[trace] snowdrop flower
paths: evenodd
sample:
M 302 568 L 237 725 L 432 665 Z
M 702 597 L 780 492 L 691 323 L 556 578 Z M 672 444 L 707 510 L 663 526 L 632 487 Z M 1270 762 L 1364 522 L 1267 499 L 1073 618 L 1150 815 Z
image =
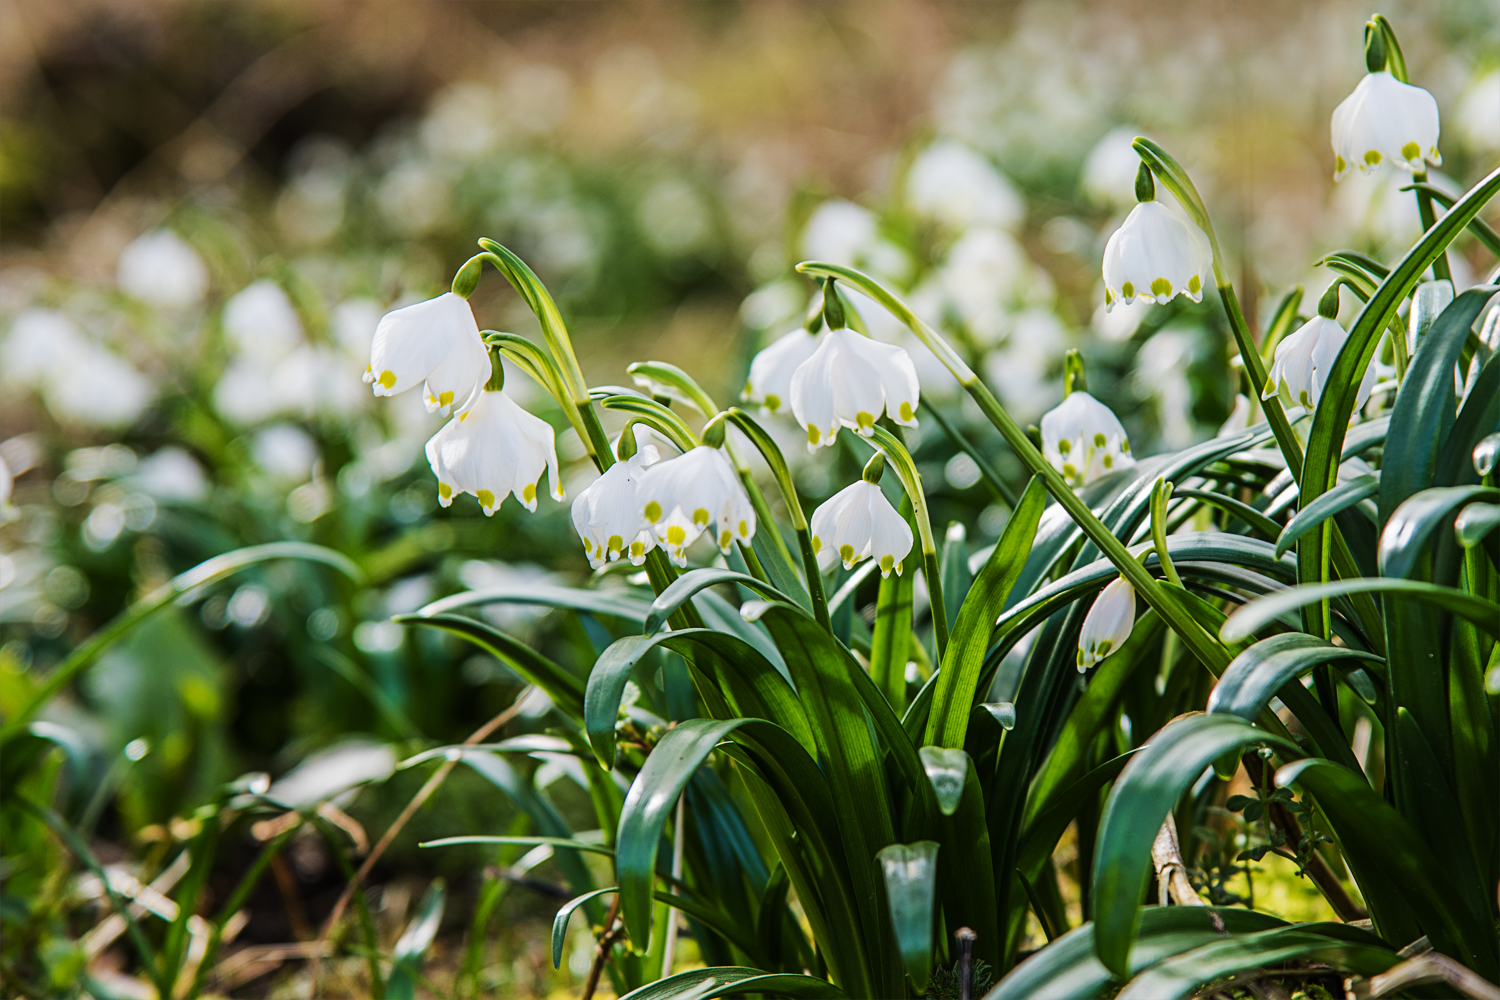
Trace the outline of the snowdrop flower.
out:
M 1012 186 L 987 158 L 964 144 L 951 140 L 939 140 L 923 151 L 912 165 L 907 181 L 907 196 L 912 209 L 918 214 L 955 230 L 963 230 L 973 226 L 995 226 L 1007 229 L 1014 229 L 1024 219 L 1025 205 Z
M 1134 464 L 1125 430 L 1112 411 L 1085 391 L 1074 391 L 1057 407 L 1042 416 L 1040 424 L 1044 455 L 1075 489 L 1086 485 L 1105 474 Z
M 1121 647 L 1131 634 L 1135 613 L 1135 593 L 1131 584 L 1123 577 L 1119 577 L 1104 588 L 1089 610 L 1080 631 L 1077 664 L 1081 674 Z
M 854 267 L 861 258 L 878 239 L 876 215 L 868 209 L 847 200 L 830 200 L 819 206 L 808 220 L 802 239 L 803 254 L 810 258 Z
M 15 385 L 34 386 L 44 382 L 57 373 L 65 372 L 90 350 L 90 343 L 67 316 L 54 310 L 31 307 L 17 316 L 5 341 L 0 346 L 0 380 Z
M 713 537 L 721 551 L 727 552 L 735 538 L 748 543 L 753 538 L 756 526 L 755 513 L 738 477 L 721 449 L 699 445 L 678 457 L 662 461 L 645 469 L 638 480 L 637 497 L 658 541 L 678 566 L 686 566 L 686 549 L 706 530 L 713 530 Z
M 260 280 L 246 287 L 226 303 L 223 315 L 223 328 L 226 337 L 237 353 L 262 362 L 275 363 L 303 342 L 303 329 L 299 318 L 290 300 L 280 286 L 269 280 Z
M 57 418 L 102 428 L 116 428 L 132 424 L 155 397 L 155 387 L 150 380 L 117 355 L 102 347 L 87 345 L 79 356 L 69 360 L 65 369 L 53 373 L 46 387 L 45 400 L 48 408 Z
M 899 425 L 917 426 L 915 412 L 919 402 L 919 385 L 912 359 L 901 348 L 875 341 L 846 328 L 830 330 L 810 357 L 795 370 L 790 390 L 793 415 L 806 432 L 809 453 L 833 443 L 841 427 L 849 427 L 864 437 L 872 436 L 874 423 L 883 410 Z
M 492 515 L 510 493 L 530 511 L 536 511 L 539 482 L 544 472 L 548 473 L 553 498 L 559 501 L 565 499 L 560 486 L 553 428 L 518 405 L 501 389 L 483 389 L 467 410 L 460 412 L 426 443 L 425 453 L 438 480 L 439 503 L 446 508 L 457 494 L 470 493 L 477 498 L 486 515 Z
M 1262 398 L 1279 395 L 1284 406 L 1300 406 L 1310 411 L 1315 408 L 1337 357 L 1348 335 L 1337 320 L 1319 315 L 1283 339 L 1277 346 Z M 1366 370 L 1357 395 L 1356 410 L 1363 407 L 1373 387 L 1376 373 L 1374 366 L 1370 365 Z
M 656 538 L 643 513 L 643 505 L 638 498 L 638 485 L 644 466 L 638 460 L 642 453 L 617 461 L 575 499 L 572 506 L 572 522 L 583 544 L 591 566 L 595 571 L 625 555 L 634 566 L 643 565 L 647 554 L 656 546 Z
M 888 577 L 893 569 L 899 576 L 903 569 L 903 560 L 911 550 L 913 539 L 911 528 L 885 497 L 878 485 L 862 479 L 840 491 L 816 509 L 810 521 L 811 544 L 821 570 L 826 572 L 839 560 L 847 570 L 868 558 L 876 559 L 882 575 Z
M 779 338 L 769 346 L 757 353 L 751 363 L 748 379 L 742 394 L 742 400 L 757 404 L 769 412 L 776 413 L 790 400 L 792 380 L 797 369 L 812 356 L 818 345 L 818 337 L 804 329 L 800 328 Z
M 116 281 L 120 288 L 134 297 L 151 305 L 164 308 L 181 308 L 199 303 L 208 289 L 208 272 L 201 258 L 191 246 L 172 231 L 164 229 L 140 236 L 124 248 L 117 263 Z
M 1131 304 L 1138 297 L 1164 305 L 1179 293 L 1199 303 L 1209 275 L 1209 255 L 1206 237 L 1197 227 L 1177 216 L 1162 203 L 1153 199 L 1139 202 L 1107 242 L 1103 260 L 1106 310 L 1111 310 L 1119 303 Z
M 387 313 L 380 321 L 373 340 L 369 365 L 364 375 L 365 382 L 372 383 L 375 396 L 395 395 L 425 381 L 423 398 L 429 412 L 455 406 L 461 412 L 473 403 L 491 374 L 490 358 L 467 300 L 452 291 L 434 298 Z
M 1335 180 L 1340 180 L 1353 166 L 1365 173 L 1376 171 L 1386 160 L 1403 170 L 1418 172 L 1425 170 L 1424 159 L 1436 165 L 1442 164 L 1438 149 L 1440 123 L 1437 103 L 1428 91 L 1399 81 L 1388 71 L 1367 73 L 1353 92 L 1333 111 L 1331 123 L 1332 144 L 1335 155 Z

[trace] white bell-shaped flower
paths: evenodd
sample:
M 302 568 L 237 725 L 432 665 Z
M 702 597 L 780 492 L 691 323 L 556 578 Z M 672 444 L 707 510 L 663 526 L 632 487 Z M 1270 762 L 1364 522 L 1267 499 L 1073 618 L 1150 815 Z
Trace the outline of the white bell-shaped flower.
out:
M 1177 216 L 1159 201 L 1149 200 L 1137 204 L 1120 227 L 1108 240 L 1103 259 L 1106 310 L 1122 302 L 1130 305 L 1138 296 L 1163 305 L 1179 293 L 1198 303 L 1210 274 L 1210 255 L 1206 237 L 1197 227 Z
M 790 401 L 792 380 L 797 369 L 813 355 L 818 345 L 818 338 L 806 330 L 799 328 L 779 338 L 773 343 L 756 354 L 751 363 L 748 379 L 742 394 L 742 399 L 760 406 L 768 412 L 776 413 Z
M 1335 180 L 1341 179 L 1352 167 L 1369 174 L 1387 161 L 1404 170 L 1419 172 L 1425 169 L 1424 160 L 1440 166 L 1441 158 L 1438 149 L 1440 122 L 1438 104 L 1427 90 L 1398 81 L 1388 70 L 1367 74 L 1348 97 L 1335 108 L 1331 122 L 1332 144 L 1335 155 Z
M 720 448 L 698 446 L 677 457 L 661 461 L 644 470 L 639 477 L 637 495 L 645 518 L 673 562 L 680 566 L 686 566 L 686 549 L 708 529 L 721 551 L 727 552 L 735 538 L 748 543 L 753 537 L 757 526 L 754 509 L 734 469 Z
M 655 536 L 642 511 L 643 504 L 638 499 L 639 481 L 645 466 L 636 460 L 643 454 L 638 451 L 636 456 L 616 462 L 574 500 L 571 513 L 574 527 L 583 542 L 591 567 L 597 570 L 625 555 L 634 566 L 643 564 L 647 555 L 656 545 Z
M 882 410 L 900 425 L 917 426 L 915 412 L 919 403 L 919 384 L 912 360 L 903 349 L 868 338 L 846 328 L 829 331 L 810 358 L 797 368 L 791 383 L 792 414 L 807 433 L 809 453 L 833 443 L 841 427 L 847 427 L 868 438 Z
M 913 539 L 911 528 L 885 497 L 878 485 L 861 479 L 835 494 L 816 509 L 810 521 L 811 544 L 821 570 L 826 572 L 839 560 L 847 570 L 868 558 L 875 558 L 883 576 L 889 576 L 893 569 L 898 575 L 902 573 L 904 559 L 911 550 Z
M 451 291 L 434 298 L 392 311 L 381 318 L 372 341 L 371 356 L 364 378 L 377 396 L 394 395 L 425 381 L 423 397 L 429 412 L 453 406 L 460 411 L 477 401 L 477 394 L 491 375 L 490 359 L 467 300 Z
M 1073 391 L 1061 404 L 1042 416 L 1040 426 L 1044 456 L 1076 489 L 1106 474 L 1135 464 L 1124 427 L 1112 411 L 1085 391 Z
M 1084 672 L 1121 647 L 1131 634 L 1135 615 L 1135 593 L 1132 585 L 1123 577 L 1119 577 L 1104 588 L 1089 610 L 1080 631 L 1077 664 L 1080 672 Z
M 559 479 L 553 429 L 549 424 L 518 406 L 503 390 L 482 390 L 469 408 L 453 418 L 426 443 L 426 454 L 438 482 L 439 503 L 446 508 L 457 494 L 470 493 L 477 498 L 486 515 L 491 515 L 511 493 L 530 511 L 536 511 L 539 482 L 544 472 L 548 474 L 553 498 L 560 501 L 564 498 Z
M 207 290 L 209 275 L 202 259 L 187 242 L 170 230 L 163 229 L 140 236 L 125 247 L 118 258 L 116 277 L 119 288 L 150 305 L 167 308 L 181 308 L 199 303 Z
M 1311 411 L 1315 408 L 1334 364 L 1348 334 L 1337 321 L 1320 315 L 1315 317 L 1277 344 L 1273 361 L 1262 397 L 1280 396 L 1283 405 L 1288 407 L 1299 406 Z M 1358 389 L 1356 409 L 1363 407 L 1373 387 L 1376 374 L 1374 366 L 1369 365 Z

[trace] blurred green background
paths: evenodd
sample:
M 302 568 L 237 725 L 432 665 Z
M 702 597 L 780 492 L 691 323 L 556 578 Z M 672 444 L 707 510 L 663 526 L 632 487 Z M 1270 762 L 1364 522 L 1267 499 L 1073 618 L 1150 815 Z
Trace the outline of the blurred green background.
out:
M 1375 9 L 1357 2 L 843 3 L 75 2 L 12 0 L 0 5 L 0 455 L 16 482 L 0 517 L 0 712 L 12 713 L 58 659 L 137 596 L 215 553 L 282 538 L 314 541 L 353 556 L 373 582 L 361 590 L 311 567 L 274 565 L 198 595 L 112 652 L 48 712 L 92 742 L 94 801 L 80 804 L 101 857 L 149 873 L 180 833 L 176 825 L 220 783 L 251 770 L 282 777 L 301 763 L 305 795 L 384 776 L 412 748 L 459 739 L 514 700 L 521 682 L 497 661 L 431 635 L 408 635 L 388 617 L 466 587 L 585 579 L 588 568 L 563 505 L 545 499 L 534 516 L 511 504 L 489 520 L 467 499 L 441 512 L 420 446 L 442 424 L 410 395 L 376 405 L 360 379 L 375 323 L 386 309 L 440 292 L 483 234 L 515 248 L 556 294 L 592 384 L 625 383 L 630 360 L 666 359 L 688 370 L 725 406 L 736 398 L 753 351 L 798 324 L 813 290 L 790 267 L 809 256 L 859 265 L 899 288 L 925 317 L 947 329 L 1024 423 L 1058 402 L 1063 351 L 1083 351 L 1093 392 L 1119 412 L 1140 455 L 1213 435 L 1234 406 L 1228 340 L 1216 302 L 1103 311 L 1098 269 L 1104 241 L 1133 202 L 1131 136 L 1157 138 L 1192 172 L 1218 223 L 1253 325 L 1294 282 L 1322 291 L 1313 261 L 1341 246 L 1378 253 L 1415 237 L 1417 212 L 1392 171 L 1333 184 L 1328 114 L 1363 74 L 1360 25 Z M 1493 166 L 1500 151 L 1500 10 L 1488 0 L 1387 3 L 1412 72 L 1443 109 L 1441 184 L 1458 190 Z M 402 913 L 420 880 L 443 871 L 461 896 L 486 858 L 477 851 L 418 852 L 412 844 L 438 832 L 503 828 L 511 811 L 459 771 L 382 862 L 375 879 Z M 290 941 L 321 920 L 344 883 L 315 838 L 304 839 L 284 878 L 259 890 L 240 943 Z M 40 947 L 38 926 L 78 930 L 98 912 L 46 879 L 45 858 L 8 855 L 3 870 L 9 956 Z M 997 533 L 1006 509 L 930 420 L 917 450 L 939 520 L 960 522 L 976 542 Z M 512 997 L 569 988 L 581 970 L 552 974 L 545 949 L 547 897 L 513 893 L 493 988 Z M 994 434 L 970 419 L 950 377 L 869 309 L 871 333 L 909 346 L 923 376 L 923 400 L 978 437 L 1005 475 L 1019 476 Z M 579 621 L 513 607 L 494 613 L 558 660 L 595 641 Z M 858 472 L 853 450 L 809 466 L 788 419 L 773 419 L 813 503 Z M 383 830 L 421 781 L 408 772 L 340 802 L 373 832 Z M 490 274 L 473 300 L 482 327 L 534 333 L 525 305 Z M 578 441 L 518 373 L 507 387 L 555 424 L 570 497 L 591 479 Z M 556 760 L 539 780 L 565 811 L 588 803 Z M 536 703 L 521 728 L 545 729 L 547 704 Z M 224 879 L 252 853 L 225 848 Z M 274 975 L 244 987 L 275 992 Z

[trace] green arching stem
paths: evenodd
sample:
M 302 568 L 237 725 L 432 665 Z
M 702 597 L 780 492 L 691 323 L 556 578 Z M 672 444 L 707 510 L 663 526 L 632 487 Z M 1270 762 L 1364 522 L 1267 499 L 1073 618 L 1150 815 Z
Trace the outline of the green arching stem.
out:
M 1414 189 L 1418 204 L 1421 221 L 1424 231 L 1430 229 L 1436 221 L 1432 198 L 1421 186 L 1427 182 L 1427 173 L 1425 169 L 1413 172 Z M 1437 255 L 1432 265 L 1435 279 L 1452 281 L 1451 271 L 1445 251 Z
M 1153 542 L 1164 577 L 1171 583 L 1180 588 L 1184 585 L 1170 558 L 1166 536 L 1167 507 L 1174 485 L 1159 477 L 1154 485 L 1150 505 L 1151 533 Z
M 705 428 L 731 422 L 743 432 L 760 453 L 773 474 L 797 537 L 809 594 L 815 618 L 822 627 L 831 631 L 831 623 L 826 595 L 816 557 L 812 550 L 808 525 L 785 457 L 768 433 L 747 413 L 735 406 L 716 414 Z M 764 512 L 758 506 L 757 517 L 766 519 L 778 542 L 780 538 L 768 511 Z
M 1181 636 L 1191 651 L 1217 674 L 1229 663 L 1228 652 L 1131 557 L 1124 544 L 1104 525 L 1045 458 L 991 392 L 937 331 L 914 314 L 908 306 L 874 279 L 852 268 L 825 262 L 805 262 L 796 266 L 800 272 L 835 275 L 877 301 L 901 321 L 943 362 L 1030 471 L 1041 477 L 1049 492 L 1100 551 L 1128 578 L 1138 594 Z
M 949 639 L 949 631 L 942 591 L 940 568 L 926 500 L 919 473 L 911 456 L 899 439 L 885 428 L 877 424 L 872 429 L 871 442 L 886 456 L 912 503 L 920 543 L 922 548 L 924 573 L 927 582 L 936 647 L 939 663 L 945 655 Z

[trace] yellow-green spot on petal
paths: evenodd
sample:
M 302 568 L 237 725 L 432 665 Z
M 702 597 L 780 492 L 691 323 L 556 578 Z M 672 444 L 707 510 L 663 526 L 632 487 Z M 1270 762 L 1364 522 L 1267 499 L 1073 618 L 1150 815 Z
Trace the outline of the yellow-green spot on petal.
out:
M 1128 439 L 1122 439 L 1120 448 L 1122 452 L 1128 454 L 1131 449 Z
M 914 419 L 914 412 L 909 401 L 902 401 L 899 408 L 899 412 L 900 418 L 904 421 L 909 421 Z
M 1093 441 L 1095 448 L 1102 448 L 1106 446 L 1107 440 L 1104 434 L 1096 432 Z
M 818 553 L 821 549 L 822 545 L 821 537 L 814 535 L 811 540 L 811 547 L 814 554 Z
M 1101 659 L 1109 654 L 1113 646 L 1112 640 L 1104 639 L 1098 644 L 1097 655 Z
M 1380 164 L 1383 158 L 1381 153 L 1377 150 L 1367 150 L 1363 158 L 1366 164 L 1372 166 L 1376 166 Z
M 781 401 L 777 395 L 773 394 L 768 394 L 764 400 L 764 406 L 769 410 L 773 412 L 778 411 L 781 405 Z
M 468 411 L 460 414 L 458 418 L 460 422 L 466 421 L 469 415 Z
M 856 423 L 861 433 L 872 430 L 875 419 L 874 415 L 860 410 L 856 415 Z
M 1188 288 L 1190 293 L 1196 295 L 1201 291 L 1202 283 L 1200 276 L 1195 274 L 1189 279 Z
M 1335 163 L 1336 173 L 1343 173 L 1347 168 L 1347 163 L 1341 155 L 1336 155 Z
M 748 522 L 744 519 L 740 519 L 738 526 L 738 530 L 741 537 L 748 537 Z
M 674 525 L 668 528 L 667 535 L 667 540 L 671 545 L 678 546 L 683 544 L 686 537 L 685 530 L 679 525 Z
M 1107 454 L 1103 456 L 1102 461 L 1104 468 L 1108 469 L 1112 468 L 1113 462 L 1113 457 Z
M 523 500 L 528 503 L 535 501 L 537 494 L 537 489 L 535 484 L 527 484 L 523 490 Z
M 1172 282 L 1162 276 L 1152 281 L 1151 288 L 1153 295 L 1160 297 L 1164 296 L 1171 297 L 1173 290 Z
M 693 521 L 695 525 L 701 526 L 705 526 L 709 523 L 710 515 L 707 509 L 703 508 L 698 508 L 693 513 Z
M 633 559 L 641 557 L 644 553 L 644 544 L 638 540 L 631 543 L 630 548 L 630 554 Z
M 1072 478 L 1077 476 L 1077 468 L 1070 463 L 1065 463 L 1062 468 L 1062 472 L 1065 477 Z
M 1068 439 L 1063 439 L 1058 442 L 1057 448 L 1060 454 L 1067 455 L 1071 452 L 1071 443 Z
M 453 490 L 451 486 L 445 483 L 439 482 L 438 487 L 439 496 L 443 499 L 451 499 L 453 494 Z
M 854 560 L 855 553 L 851 544 L 846 543 L 840 547 L 839 554 L 844 563 L 849 564 Z
M 478 490 L 475 495 L 483 507 L 492 509 L 496 506 L 494 494 L 488 490 Z
M 894 556 L 887 554 L 882 556 L 879 562 L 879 566 L 883 576 L 888 576 L 894 566 Z
M 439 394 L 438 399 L 439 405 L 444 406 L 451 405 L 454 399 L 454 393 L 450 389 Z
M 719 543 L 721 549 L 727 550 L 732 540 L 732 534 L 727 530 L 721 532 Z
M 654 500 L 645 505 L 644 513 L 647 520 L 654 523 L 661 519 L 662 511 L 660 504 Z
M 1420 159 L 1421 153 L 1420 145 L 1416 141 L 1411 141 L 1402 146 L 1401 153 L 1403 158 L 1409 161 L 1414 161 Z
M 1105 295 L 1106 305 L 1109 306 L 1113 304 L 1114 300 L 1114 296 L 1111 290 L 1106 286 Z
M 607 544 L 607 549 L 613 553 L 617 553 L 623 549 L 624 545 L 622 537 L 617 534 L 609 537 Z
M 813 425 L 809 425 L 807 428 L 808 443 L 815 445 L 819 443 L 821 435 L 819 429 Z
M 381 373 L 378 380 L 379 384 L 389 390 L 393 387 L 397 379 L 395 373 L 389 370 L 386 370 Z
M 1127 299 L 1133 298 L 1135 294 L 1135 289 L 1132 282 L 1127 281 L 1123 283 L 1121 290 L 1123 297 Z

